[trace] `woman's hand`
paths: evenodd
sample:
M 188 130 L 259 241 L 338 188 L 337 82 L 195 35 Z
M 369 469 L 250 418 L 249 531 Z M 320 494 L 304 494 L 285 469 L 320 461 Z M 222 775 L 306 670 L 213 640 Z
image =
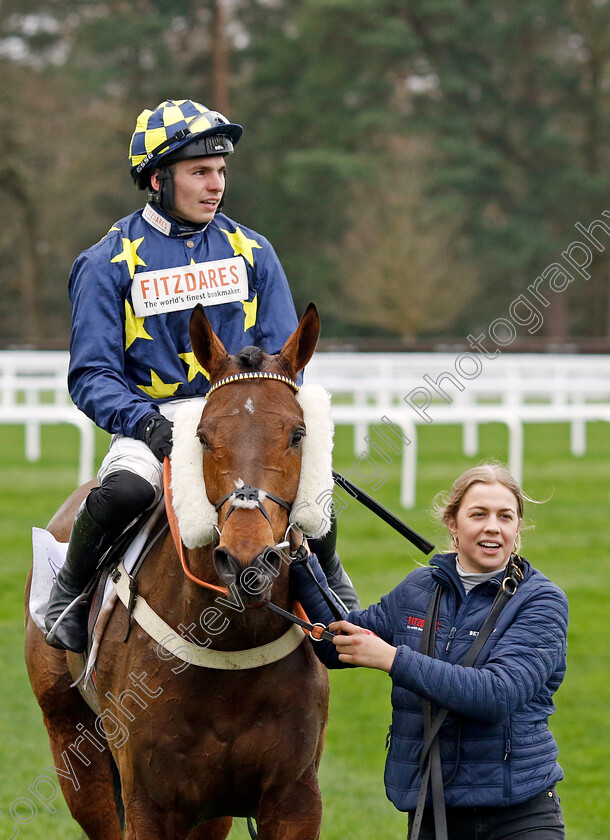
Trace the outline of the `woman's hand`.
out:
M 340 661 L 356 665 L 382 670 L 390 673 L 397 649 L 384 641 L 370 631 L 343 620 L 329 624 L 329 630 L 338 634 L 333 640 L 338 652 Z

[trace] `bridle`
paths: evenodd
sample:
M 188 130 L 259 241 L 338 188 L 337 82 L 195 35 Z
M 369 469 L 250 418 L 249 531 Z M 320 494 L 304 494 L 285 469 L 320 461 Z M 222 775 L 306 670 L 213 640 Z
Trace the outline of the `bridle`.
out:
M 334 482 L 345 489 L 355 498 L 411 542 L 425 554 L 432 553 L 434 546 L 346 478 L 333 470 L 331 475 Z M 236 507 L 258 509 L 270 523 L 270 519 L 263 503 L 266 498 L 283 507 L 290 512 L 294 505 L 259 488 L 242 484 L 228 493 L 214 505 L 206 498 L 201 500 L 201 504 L 207 504 L 211 513 L 217 513 L 229 499 L 232 503 L 224 519 L 224 523 Z M 289 522 L 283 541 L 271 548 L 291 562 L 302 563 L 337 620 L 342 617 L 333 601 L 319 583 L 307 560 L 308 553 L 301 525 Z M 167 514 L 175 545 L 185 575 L 195 584 L 227 595 L 228 589 L 201 580 L 191 573 L 187 564 L 177 519 L 172 503 L 169 460 L 167 458 L 164 467 L 164 480 Z M 298 393 L 300 388 L 294 380 L 284 375 L 267 371 L 253 371 L 230 375 L 212 384 L 208 392 L 208 398 L 219 388 L 225 385 L 242 381 L 266 379 L 282 382 Z M 267 601 L 265 606 L 308 631 L 313 640 L 332 639 L 333 635 L 321 624 L 311 624 L 303 619 Z M 204 542 L 195 542 L 200 537 L 195 537 L 192 547 L 205 544 L 213 538 L 210 532 L 212 528 L 220 539 L 220 529 L 213 521 L 207 521 L 209 535 Z M 301 535 L 300 545 L 294 548 L 294 540 L 289 538 L 292 528 Z
M 235 508 L 258 508 L 271 526 L 271 520 L 263 504 L 263 500 L 269 499 L 290 512 L 292 504 L 269 492 L 256 487 L 242 484 L 222 497 L 214 506 L 217 513 L 227 501 L 231 500 L 231 505 L 224 519 L 225 523 Z M 299 385 L 292 379 L 284 375 L 266 371 L 254 371 L 234 374 L 219 380 L 211 386 L 208 392 L 208 397 L 221 387 L 230 384 L 246 380 L 259 380 L 263 379 L 279 381 L 286 384 L 298 393 Z
M 235 508 L 245 508 L 258 509 L 271 525 L 271 521 L 263 502 L 267 498 L 290 512 L 293 505 L 273 494 L 259 488 L 242 484 L 223 496 L 214 506 L 217 513 L 228 500 L 232 502 L 223 522 L 223 526 Z M 178 521 L 173 507 L 171 489 L 171 469 L 169 459 L 165 458 L 163 471 L 164 489 L 169 525 L 184 573 L 192 582 L 202 587 L 227 595 L 229 589 L 205 581 L 193 574 L 189 569 L 179 529 Z M 299 392 L 299 386 L 294 380 L 284 375 L 265 371 L 254 371 L 250 372 L 234 374 L 219 380 L 209 388 L 208 397 L 220 387 L 242 381 L 266 379 L 280 381 L 290 386 L 295 392 Z M 274 547 L 278 550 L 283 550 L 290 545 L 286 538 L 290 530 L 289 525 L 283 541 Z M 216 526 L 218 539 L 221 535 L 221 529 Z
M 279 497 L 273 494 L 256 487 L 243 485 L 228 493 L 214 506 L 217 513 L 228 500 L 233 501 L 224 519 L 225 523 L 230 515 L 237 507 L 242 508 L 259 509 L 271 526 L 271 520 L 263 504 L 263 500 L 269 499 L 290 512 L 292 505 Z
M 266 371 L 253 371 L 243 373 L 233 374 L 225 378 L 219 380 L 210 387 L 207 393 L 207 398 L 222 386 L 244 380 L 251 380 L 266 379 L 280 381 L 290 386 L 296 393 L 300 390 L 300 386 L 292 379 L 284 375 Z

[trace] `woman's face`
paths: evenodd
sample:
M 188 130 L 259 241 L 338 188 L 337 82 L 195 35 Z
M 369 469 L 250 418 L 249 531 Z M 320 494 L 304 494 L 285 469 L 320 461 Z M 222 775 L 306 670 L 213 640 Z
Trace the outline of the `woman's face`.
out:
M 521 520 L 518 515 L 517 500 L 513 492 L 501 483 L 488 484 L 479 482 L 472 485 L 465 494 L 455 518 L 449 516 L 447 525 L 458 546 L 458 557 L 460 564 L 465 571 L 477 573 L 491 572 L 505 567 L 512 551 L 521 525 Z

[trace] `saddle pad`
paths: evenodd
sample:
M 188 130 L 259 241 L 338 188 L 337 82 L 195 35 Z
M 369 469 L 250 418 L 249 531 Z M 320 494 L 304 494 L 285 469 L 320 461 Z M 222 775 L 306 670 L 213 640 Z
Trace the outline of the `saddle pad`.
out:
M 46 634 L 44 619 L 48 605 L 51 589 L 58 573 L 65 562 L 68 544 L 59 542 L 55 538 L 49 531 L 35 527 L 32 529 L 33 567 L 29 607 L 31 616 L 37 627 Z M 133 569 L 150 533 L 164 509 L 164 501 L 162 498 L 153 513 L 136 536 L 124 555 L 123 562 L 128 573 Z M 108 581 L 105 588 L 100 612 L 114 591 L 112 585 Z
M 49 531 L 35 527 L 32 530 L 33 558 L 33 566 L 29 606 L 31 616 L 37 627 L 46 634 L 44 619 L 48 605 L 50 592 L 57 575 L 65 561 L 67 550 L 67 543 L 59 543 Z

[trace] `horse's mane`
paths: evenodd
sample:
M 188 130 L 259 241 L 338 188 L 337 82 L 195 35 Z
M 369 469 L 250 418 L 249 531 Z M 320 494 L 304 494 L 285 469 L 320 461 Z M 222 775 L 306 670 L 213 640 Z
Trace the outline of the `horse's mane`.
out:
M 237 356 L 237 361 L 240 369 L 245 370 L 256 371 L 261 370 L 264 359 L 264 351 L 260 348 L 256 346 L 248 346 L 243 348 Z

